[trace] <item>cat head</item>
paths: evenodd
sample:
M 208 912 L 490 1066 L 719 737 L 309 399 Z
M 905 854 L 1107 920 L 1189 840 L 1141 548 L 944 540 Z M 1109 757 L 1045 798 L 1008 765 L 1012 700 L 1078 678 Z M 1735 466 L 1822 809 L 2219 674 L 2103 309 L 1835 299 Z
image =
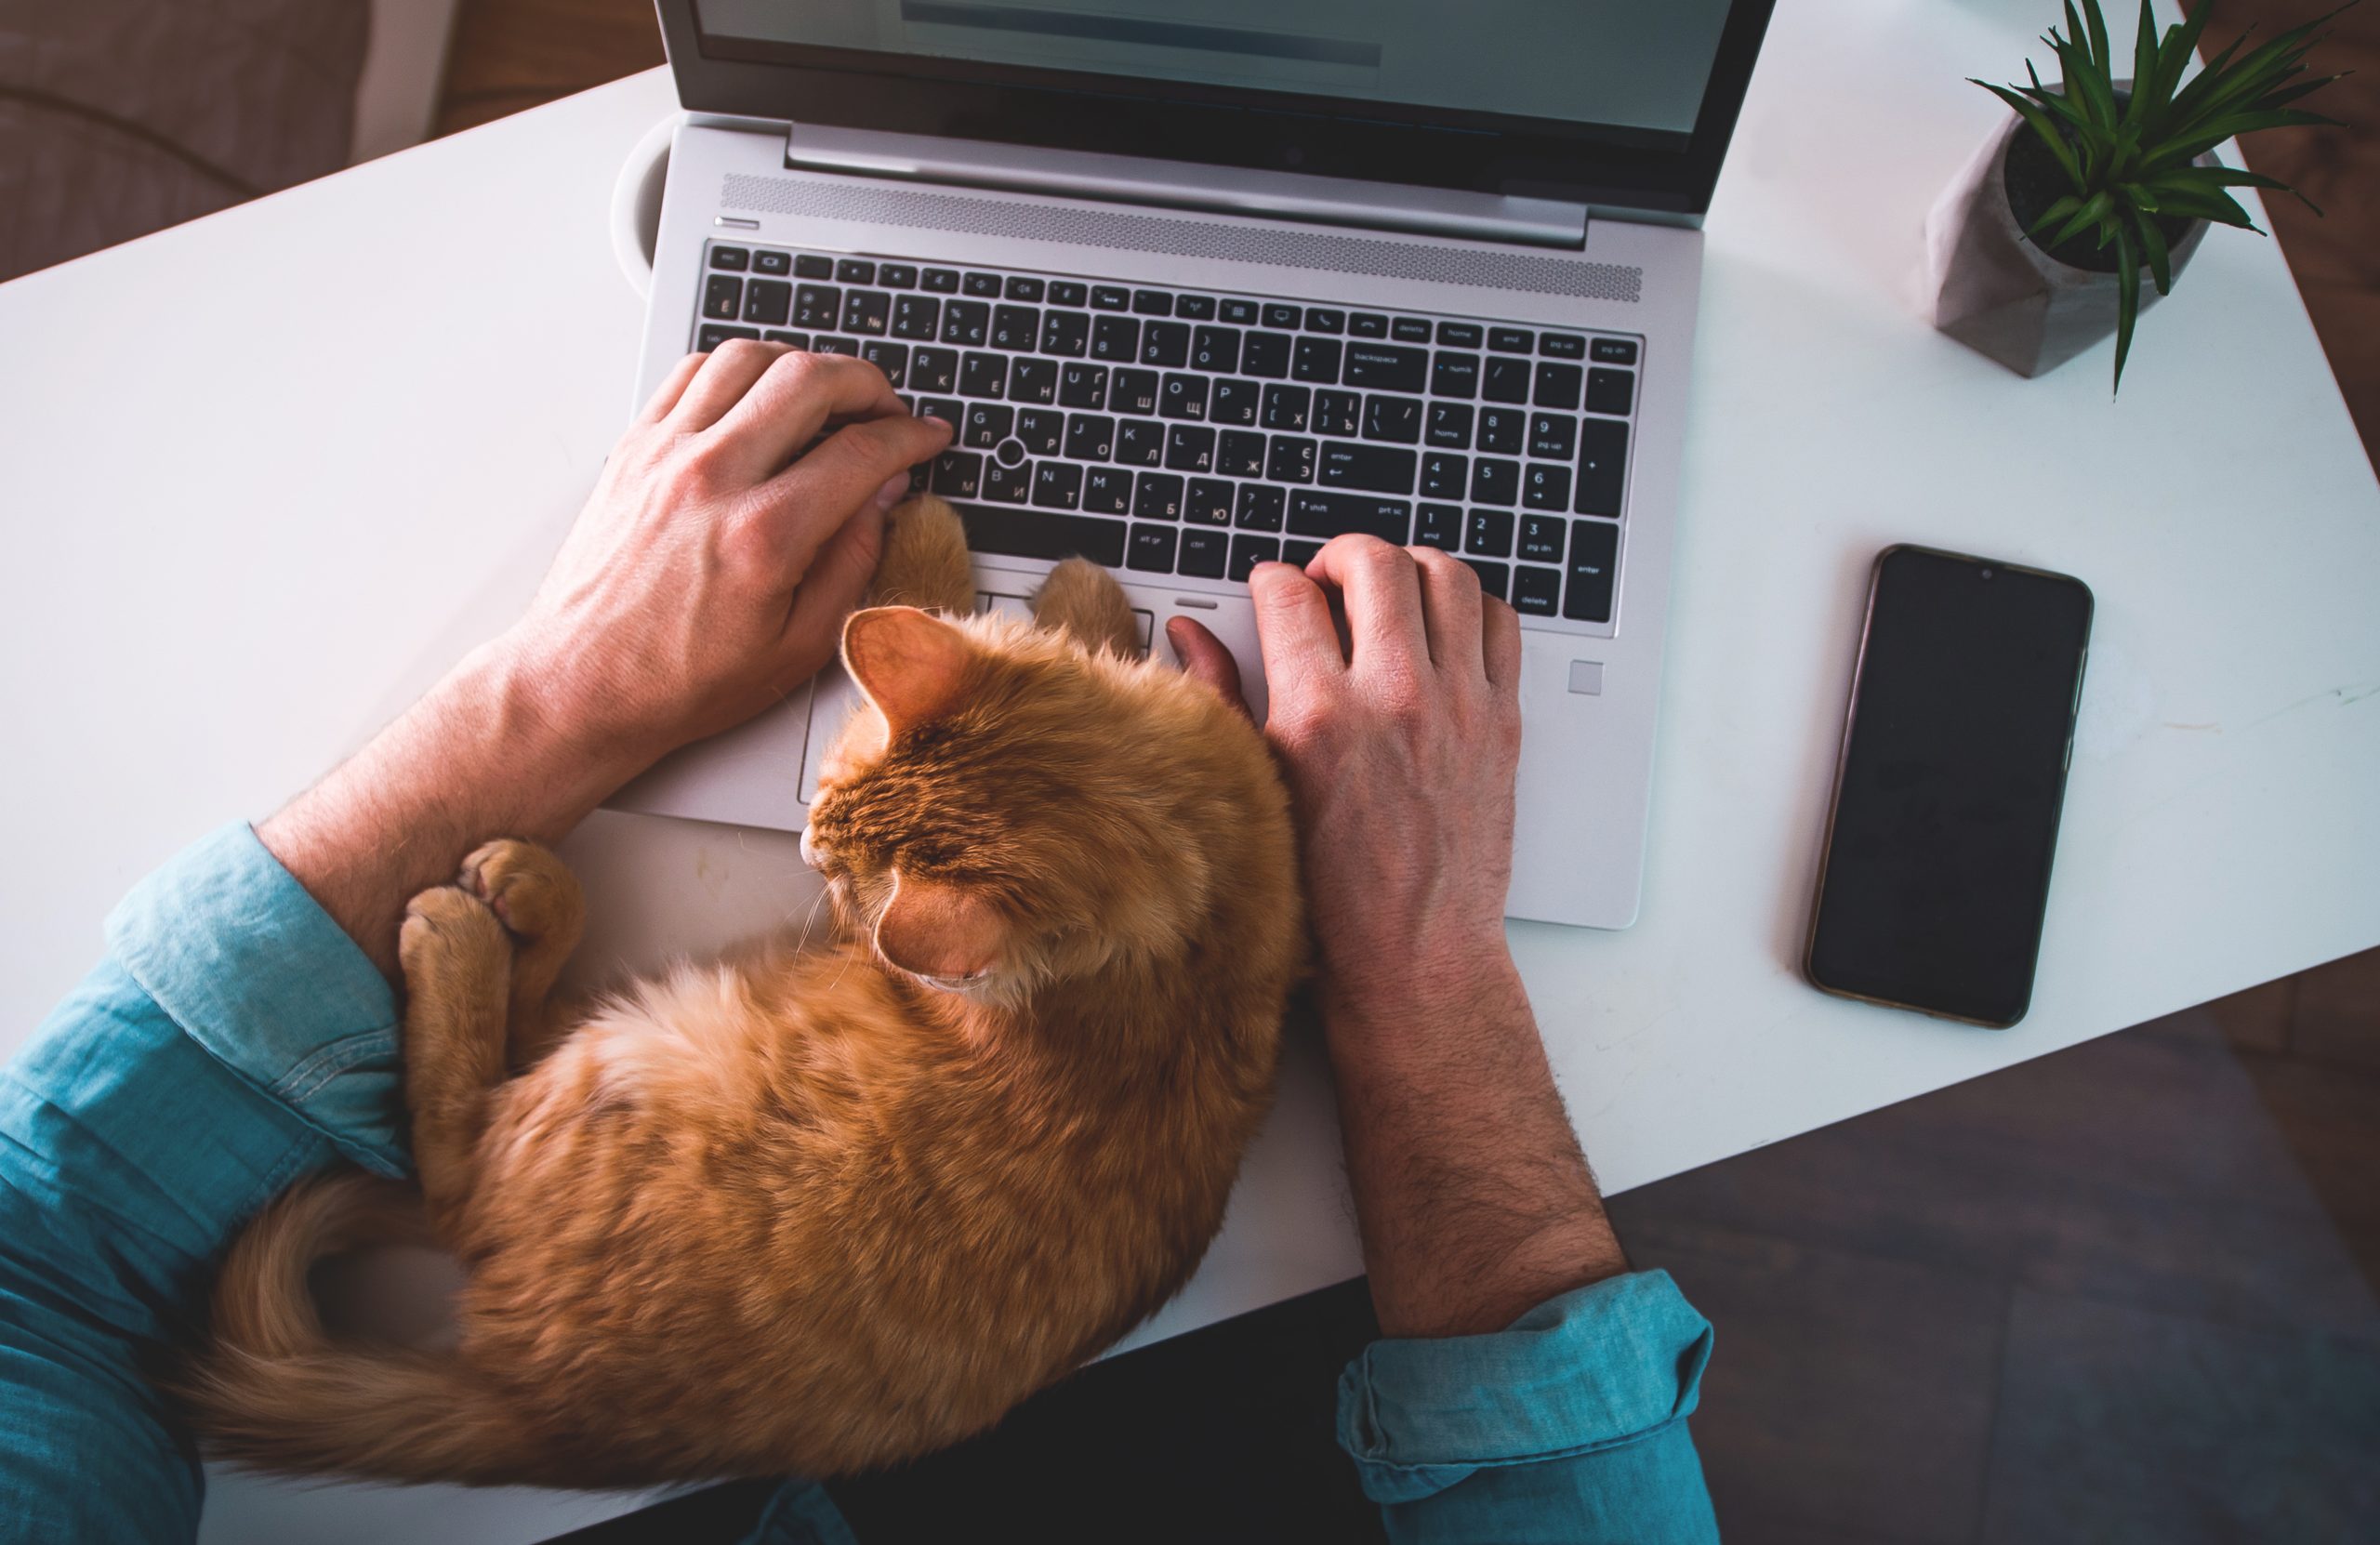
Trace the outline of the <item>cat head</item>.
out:
M 1013 620 L 986 615 L 952 620 L 904 606 L 858 612 L 844 629 L 843 663 L 866 696 L 824 758 L 803 856 L 824 874 L 845 921 L 888 965 L 937 988 L 1013 1007 L 1040 984 L 1090 974 L 1127 959 L 1156 967 L 1179 957 L 1208 902 L 1212 859 L 1197 799 L 1185 799 L 1219 735 L 1256 738 L 1208 689 L 1165 667 L 1127 661 Z M 1207 798 L 1215 821 L 1230 820 L 1226 789 Z

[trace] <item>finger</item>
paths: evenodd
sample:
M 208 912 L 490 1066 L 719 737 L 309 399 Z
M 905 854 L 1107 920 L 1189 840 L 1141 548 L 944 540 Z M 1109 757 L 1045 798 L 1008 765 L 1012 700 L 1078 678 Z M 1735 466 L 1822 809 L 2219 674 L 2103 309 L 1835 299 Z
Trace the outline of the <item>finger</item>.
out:
M 760 485 L 763 517 L 787 574 L 798 578 L 823 545 L 864 506 L 874 508 L 874 497 L 892 479 L 943 450 L 953 430 L 945 422 L 900 414 L 845 426 L 788 469 Z
M 1325 594 L 1304 572 L 1285 563 L 1272 562 L 1258 564 L 1249 577 L 1265 676 L 1276 702 L 1288 693 L 1345 673 L 1346 664 Z
M 1482 673 L 1482 589 L 1476 574 L 1466 563 L 1437 548 L 1408 548 L 1417 564 L 1430 656 L 1442 671 L 1477 679 Z
M 718 419 L 716 431 L 757 479 L 777 471 L 834 419 L 859 421 L 905 413 L 891 386 L 878 367 L 853 357 L 794 351 L 775 360 L 741 398 Z
M 827 540 L 798 587 L 783 636 L 783 676 L 779 684 L 787 691 L 815 672 L 834 652 L 842 622 L 861 601 L 881 558 L 887 507 L 872 499 Z
M 1335 586 L 1342 597 L 1352 648 L 1352 662 L 1359 670 L 1371 659 L 1427 656 L 1419 576 L 1409 554 L 1371 535 L 1351 535 L 1333 538 L 1306 567 L 1309 575 Z
M 677 363 L 641 413 L 638 422 L 647 424 L 657 423 L 667 416 L 676 406 L 687 386 L 707 359 L 707 354 L 687 354 Z
M 1184 673 L 1212 688 L 1223 700 L 1245 716 L 1249 714 L 1238 665 L 1234 655 L 1201 623 L 1179 614 L 1167 623 L 1167 636 L 1181 661 Z
M 705 357 L 666 418 L 681 431 L 694 432 L 710 427 L 738 401 L 774 362 L 792 351 L 787 346 L 747 339 L 729 339 Z
M 1509 697 L 1517 694 L 1523 649 L 1517 612 L 1511 605 L 1493 597 L 1486 597 L 1483 607 L 1483 655 L 1487 679 L 1501 694 Z

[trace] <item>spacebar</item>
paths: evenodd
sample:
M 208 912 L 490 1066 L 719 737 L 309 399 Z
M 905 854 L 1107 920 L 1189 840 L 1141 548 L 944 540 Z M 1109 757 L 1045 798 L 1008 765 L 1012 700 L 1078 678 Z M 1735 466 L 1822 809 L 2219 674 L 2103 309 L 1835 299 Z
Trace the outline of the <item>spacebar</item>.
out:
M 959 503 L 958 508 L 972 550 L 1053 561 L 1078 555 L 1107 567 L 1119 567 L 1124 563 L 1127 528 L 1123 522 L 1028 508 Z

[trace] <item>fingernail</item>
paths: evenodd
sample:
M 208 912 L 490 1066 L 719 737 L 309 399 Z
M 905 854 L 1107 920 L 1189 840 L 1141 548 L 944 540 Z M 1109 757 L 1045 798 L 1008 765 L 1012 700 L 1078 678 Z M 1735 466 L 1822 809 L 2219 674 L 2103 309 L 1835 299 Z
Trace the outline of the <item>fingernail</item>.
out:
M 874 495 L 874 504 L 879 510 L 888 511 L 906 495 L 909 489 L 909 474 L 905 471 L 888 480 Z

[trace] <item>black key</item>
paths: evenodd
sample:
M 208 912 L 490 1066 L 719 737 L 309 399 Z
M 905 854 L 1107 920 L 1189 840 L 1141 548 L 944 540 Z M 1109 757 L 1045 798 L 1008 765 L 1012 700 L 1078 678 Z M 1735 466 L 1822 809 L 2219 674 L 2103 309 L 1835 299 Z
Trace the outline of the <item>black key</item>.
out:
M 1227 477 L 1252 479 L 1264 477 L 1267 456 L 1267 445 L 1264 434 L 1252 431 L 1223 431 L 1220 434 L 1218 470 Z
M 1166 418 L 1203 421 L 1206 416 L 1210 381 L 1205 376 L 1169 372 L 1163 378 L 1158 400 L 1159 415 Z
M 1470 558 L 1463 559 L 1479 576 L 1483 592 L 1501 600 L 1505 597 L 1509 581 L 1509 567 L 1507 563 Z
M 745 321 L 773 325 L 787 322 L 791 305 L 792 285 L 787 281 L 754 278 L 747 283 L 743 315 Z
M 928 397 L 920 397 L 914 410 L 918 416 L 934 417 L 953 427 L 954 430 L 963 423 L 966 404 L 953 399 Z M 918 368 L 917 355 L 913 353 L 911 368 L 913 380 Z
M 1062 405 L 1096 411 L 1104 407 L 1107 369 L 1104 365 L 1070 363 L 1061 367 L 1058 401 Z
M 1195 478 L 1190 480 L 1188 495 L 1182 513 L 1183 519 L 1191 523 L 1217 526 L 1230 525 L 1235 493 L 1233 484 L 1215 479 Z
M 1229 538 L 1218 532 L 1192 529 L 1181 532 L 1176 571 L 1184 575 L 1212 579 L 1223 577 L 1227 564 Z
M 1289 375 L 1292 338 L 1283 334 L 1258 332 L 1246 334 L 1240 368 L 1246 375 L 1274 379 L 1285 378 Z
M 1003 350 L 1020 351 L 1032 350 L 1037 344 L 1040 330 L 1041 312 L 1036 307 L 1005 304 L 996 308 L 990 336 L 991 346 Z
M 1264 389 L 1263 421 L 1265 428 L 1291 432 L 1302 432 L 1309 428 L 1312 401 L 1311 389 L 1296 386 L 1277 385 Z
M 998 398 L 1004 396 L 1008 361 L 1004 356 L 988 353 L 970 352 L 963 355 L 959 390 L 962 396 Z
M 1064 442 L 1064 454 L 1070 458 L 1082 461 L 1104 462 L 1109 458 L 1114 445 L 1116 424 L 1115 419 L 1083 413 L 1074 413 L 1067 416 Z
M 1567 567 L 1567 582 L 1563 614 L 1571 620 L 1602 623 L 1611 620 L 1620 526 L 1616 523 L 1597 521 L 1573 522 L 1570 559 Z
M 1165 427 L 1153 420 L 1142 419 L 1125 419 L 1119 423 L 1115 444 L 1115 460 L 1123 465 L 1156 467 L 1162 461 L 1165 440 Z
M 1308 565 L 1321 551 L 1323 544 L 1316 541 L 1289 540 L 1284 543 L 1282 560 L 1293 566 L 1302 569 Z
M 1154 317 L 1170 317 L 1173 311 L 1173 297 L 1170 292 L 1148 289 L 1138 289 L 1131 294 L 1131 310 L 1137 315 Z
M 906 345 L 878 339 L 868 339 L 862 342 L 861 357 L 878 367 L 896 391 L 906 385 L 906 369 L 909 351 Z
M 960 443 L 969 448 L 982 450 L 994 448 L 1010 436 L 1014 423 L 1014 411 L 1008 406 L 986 403 L 969 404 L 960 432 Z
M 1310 336 L 1297 337 L 1293 353 L 1292 375 L 1296 380 L 1329 385 L 1338 380 L 1342 346 L 1337 339 Z
M 1481 395 L 1485 401 L 1512 403 L 1526 403 L 1529 398 L 1531 380 L 1531 364 L 1529 361 L 1491 356 L 1486 363 L 1482 377 Z
M 1180 368 L 1187 363 L 1192 330 L 1187 324 L 1166 321 L 1153 321 L 1144 324 L 1139 356 L 1142 363 L 1169 368 Z
M 945 269 L 928 268 L 920 275 L 920 287 L 927 292 L 949 294 L 958 293 L 960 284 L 960 277 L 957 271 Z
M 1591 357 L 1593 363 L 1633 365 L 1638 356 L 1638 346 L 1633 340 L 1599 337 L 1593 340 Z
M 715 350 L 726 341 L 734 338 L 759 339 L 760 336 L 758 330 L 747 327 L 717 324 L 707 324 L 700 329 L 696 346 L 698 352 Z
M 1421 436 L 1422 403 L 1418 398 L 1374 395 L 1366 400 L 1362 436 L 1368 440 L 1407 444 L 1417 443 Z
M 1096 310 L 1124 310 L 1129 309 L 1130 302 L 1130 291 L 1119 286 L 1093 285 L 1091 289 L 1091 305 Z
M 1276 561 L 1279 556 L 1279 543 L 1276 538 L 1243 535 L 1236 535 L 1232 540 L 1227 577 L 1236 581 L 1246 581 L 1255 566 L 1261 562 Z
M 1307 483 L 1314 479 L 1318 442 L 1308 438 L 1275 434 L 1271 439 L 1263 475 L 1273 482 Z
M 1084 468 L 1062 461 L 1045 460 L 1035 464 L 1032 503 L 1039 508 L 1070 510 L 1078 508 Z
M 1620 416 L 1627 415 L 1632 410 L 1634 376 L 1630 370 L 1593 368 L 1589 372 L 1585 396 L 1585 406 L 1589 412 Z
M 1514 461 L 1481 456 L 1474 461 L 1471 497 L 1472 503 L 1511 507 L 1517 501 L 1519 465 Z
M 1391 323 L 1391 336 L 1398 341 L 1426 343 L 1433 341 L 1433 330 L 1430 323 L 1423 319 L 1399 317 Z
M 1091 357 L 1101 361 L 1130 362 L 1137 356 L 1140 328 L 1139 322 L 1128 317 L 1102 316 L 1093 319 L 1090 350 Z
M 824 354 L 838 354 L 856 357 L 860 348 L 856 339 L 845 337 L 822 335 L 813 337 L 810 351 Z
M 1421 463 L 1420 494 L 1426 498 L 1460 501 L 1468 495 L 1468 458 L 1464 456 L 1433 450 L 1423 455 Z
M 922 393 L 948 393 L 956 391 L 959 356 L 956 350 L 920 346 L 911 350 L 909 382 L 913 389 Z
M 1009 300 L 1038 304 L 1044 299 L 1045 282 L 1038 278 L 1012 274 L 1005 280 L 1004 296 Z
M 1108 403 L 1109 411 L 1120 414 L 1151 415 L 1157 411 L 1160 382 L 1158 372 L 1138 369 L 1119 368 L 1111 372 Z
M 1482 451 L 1509 456 L 1519 456 L 1525 447 L 1528 415 L 1515 409 L 1488 406 L 1479 412 L 1476 448 Z
M 1184 478 L 1170 473 L 1143 472 L 1137 478 L 1132 512 L 1142 520 L 1180 520 L 1185 486 Z
M 879 265 L 877 283 L 885 288 L 896 290 L 915 289 L 919 281 L 919 270 L 913 265 L 886 262 Z
M 1259 388 L 1251 381 L 1233 379 L 1220 379 L 1215 382 L 1210 395 L 1209 414 L 1210 421 L 1222 425 L 1251 426 L 1257 423 L 1260 408 Z
M 1020 463 L 1012 467 L 995 459 L 986 466 L 983 482 L 982 497 L 998 503 L 1025 504 L 1031 493 L 1031 469 Z
M 1215 301 L 1213 297 L 1201 296 L 1184 296 L 1177 298 L 1174 314 L 1180 318 L 1192 321 L 1210 321 L 1215 314 Z
M 1325 486 L 1404 495 L 1413 494 L 1417 457 L 1415 452 L 1385 446 L 1333 441 L 1323 443 L 1318 460 L 1318 482 Z
M 1058 454 L 1064 435 L 1066 416 L 1053 409 L 1025 409 L 1018 412 L 1015 433 L 1029 454 L 1038 456 L 1052 456 Z
M 1559 563 L 1564 556 L 1566 523 L 1560 516 L 1530 514 L 1522 517 L 1520 522 L 1518 557 L 1537 562 Z
M 1081 358 L 1087 351 L 1091 319 L 1088 312 L 1052 310 L 1045 312 L 1040 347 L 1042 353 L 1069 358 Z
M 1119 515 L 1128 512 L 1131 497 L 1132 475 L 1129 470 L 1112 467 L 1095 466 L 1086 469 L 1081 508 L 1091 512 Z
M 1055 281 L 1050 284 L 1047 297 L 1051 305 L 1079 308 L 1088 304 L 1088 289 L 1084 283 Z
M 1304 325 L 1308 330 L 1334 334 L 1342 333 L 1345 329 L 1345 314 L 1343 310 L 1325 308 L 1308 308 L 1304 314 Z
M 1121 565 L 1125 556 L 1127 526 L 1121 522 L 1080 515 L 1028 514 L 976 506 L 961 506 L 959 511 L 972 549 L 1052 561 L 1077 555 L 1110 567 Z
M 1535 348 L 1535 337 L 1529 330 L 1505 327 L 1489 328 L 1488 348 L 1494 352 L 1530 353 Z
M 1056 402 L 1058 362 L 1041 358 L 1025 357 L 1012 361 L 1009 386 L 1009 400 L 1022 403 L 1048 405 Z
M 1497 510 L 1474 510 L 1469 519 L 1465 548 L 1469 553 L 1493 557 L 1507 557 L 1511 555 L 1514 518 L 1511 512 Z
M 1282 488 L 1257 483 L 1243 483 L 1239 485 L 1234 523 L 1241 529 L 1277 533 L 1282 529 L 1287 494 Z
M 793 272 L 798 279 L 826 279 L 832 277 L 833 266 L 831 259 L 816 254 L 798 254 L 793 259 Z
M 743 281 L 727 274 L 712 274 L 707 279 L 702 312 L 705 317 L 715 320 L 734 321 L 740 314 Z
M 844 258 L 838 261 L 836 268 L 836 278 L 839 283 L 853 284 L 872 284 L 875 281 L 875 264 L 871 261 L 854 258 Z
M 894 297 L 892 305 L 890 331 L 892 336 L 917 341 L 932 341 L 938 334 L 942 302 L 929 296 L 919 295 L 905 295 Z
M 965 294 L 971 297 L 995 298 L 1001 295 L 1002 282 L 1000 275 L 988 273 L 970 272 L 964 278 L 962 287 Z
M 1570 334 L 1546 333 L 1540 336 L 1539 345 L 1540 353 L 1552 357 L 1575 360 L 1583 357 L 1587 341 L 1578 335 Z
M 888 331 L 891 297 L 882 291 L 853 290 L 847 292 L 841 325 L 844 330 L 865 337 L 883 336 Z
M 1537 413 L 1530 416 L 1527 450 L 1530 456 L 1567 461 L 1575 451 L 1578 420 L 1566 415 Z
M 1621 511 L 1628 435 L 1625 422 L 1591 418 L 1582 423 L 1573 511 L 1584 515 L 1618 516 Z
M 1351 336 L 1370 338 L 1385 338 L 1388 335 L 1388 318 L 1382 313 L 1359 312 L 1351 313 L 1348 319 L 1348 331 Z
M 1350 437 L 1357 434 L 1361 415 L 1361 403 L 1357 393 L 1323 390 L 1316 393 L 1311 429 L 1317 433 Z
M 1439 322 L 1436 330 L 1436 339 L 1439 344 L 1452 348 L 1477 350 L 1483 342 L 1482 330 L 1477 324 L 1453 322 Z
M 1428 371 L 1428 356 L 1425 350 L 1356 341 L 1346 346 L 1343 384 L 1374 390 L 1419 393 L 1425 388 Z
M 1131 528 L 1126 567 L 1136 572 L 1170 573 L 1173 567 L 1175 548 L 1179 534 L 1173 528 L 1150 525 L 1136 525 Z
M 1244 326 L 1256 324 L 1259 320 L 1259 308 L 1255 302 L 1236 299 L 1224 299 L 1219 305 L 1219 317 L 1222 322 Z
M 935 490 L 950 499 L 966 499 L 979 496 L 984 460 L 980 455 L 952 447 L 934 457 L 932 480 Z
M 1209 428 L 1177 424 L 1170 428 L 1168 437 L 1164 465 L 1170 470 L 1204 473 L 1213 470 L 1216 431 Z
M 1410 508 L 1406 501 L 1300 489 L 1289 496 L 1288 529 L 1291 534 L 1325 539 L 1354 532 L 1368 533 L 1400 547 L 1409 539 Z
M 1523 565 L 1514 570 L 1510 600 L 1514 608 L 1524 615 L 1555 615 L 1558 610 L 1561 575 L 1558 571 Z
M 986 341 L 991 308 L 980 301 L 952 299 L 945 303 L 940 342 L 981 349 Z
M 743 271 L 750 265 L 750 254 L 747 248 L 734 246 L 715 246 L 711 249 L 710 265 L 712 269 Z
M 784 276 L 792 273 L 791 255 L 783 251 L 763 249 L 755 252 L 753 258 L 753 271 L 760 274 Z
M 1435 356 L 1431 390 L 1434 395 L 1468 399 L 1476 395 L 1480 365 L 1478 355 L 1440 352 Z
M 1413 545 L 1426 546 L 1450 551 L 1459 550 L 1463 528 L 1463 512 L 1460 508 L 1447 504 L 1424 503 L 1419 506 Z
M 811 335 L 802 332 L 771 329 L 762 335 L 765 341 L 784 343 L 795 349 L 806 350 L 811 347 Z
M 1571 472 L 1567 465 L 1530 463 L 1523 477 L 1523 503 L 1528 509 L 1566 511 L 1569 501 Z
M 1537 363 L 1534 402 L 1539 407 L 1561 410 L 1574 410 L 1579 406 L 1581 369 L 1579 365 L 1547 361 Z
M 1300 307 L 1269 302 L 1263 309 L 1263 323 L 1265 327 L 1292 330 L 1299 328 L 1302 319 Z
M 1429 444 L 1467 450 L 1471 442 L 1474 409 L 1468 404 L 1433 402 L 1429 406 L 1425 435 Z
M 1199 370 L 1222 374 L 1234 372 L 1239 369 L 1240 332 L 1227 327 L 1201 326 L 1197 329 L 1189 362 Z

